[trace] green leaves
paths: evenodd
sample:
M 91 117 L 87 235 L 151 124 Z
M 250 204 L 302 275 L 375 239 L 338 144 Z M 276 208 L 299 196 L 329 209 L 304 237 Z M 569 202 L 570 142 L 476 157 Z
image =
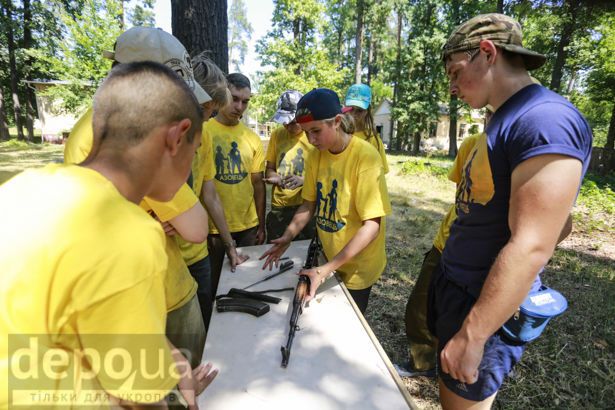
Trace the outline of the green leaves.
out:
M 332 88 L 342 96 L 345 80 L 349 75 L 349 70 L 345 68 L 340 69 L 331 59 L 320 38 L 324 9 L 321 3 L 315 0 L 280 0 L 275 2 L 274 14 L 272 20 L 274 25 L 266 37 L 260 41 L 257 47 L 262 63 L 267 70 L 259 74 L 258 94 L 252 99 L 252 106 L 262 120 L 270 119 L 275 111 L 277 98 L 286 90 L 293 89 L 305 93 L 316 87 Z

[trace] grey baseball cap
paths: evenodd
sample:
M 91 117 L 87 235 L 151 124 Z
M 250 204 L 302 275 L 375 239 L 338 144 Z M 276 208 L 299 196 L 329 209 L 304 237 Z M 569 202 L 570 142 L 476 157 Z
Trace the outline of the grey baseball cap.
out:
M 288 124 L 294 120 L 297 108 L 297 104 L 304 95 L 295 90 L 288 90 L 283 93 L 279 98 L 277 102 L 277 110 L 272 119 L 274 122 L 282 124 Z
M 160 29 L 147 27 L 133 27 L 122 34 L 118 37 L 113 51 L 104 51 L 102 56 L 120 63 L 128 63 L 140 61 L 153 61 L 166 65 L 186 82 L 197 98 L 198 103 L 202 104 L 211 101 L 211 97 L 195 80 L 190 56 L 180 41 L 172 35 Z

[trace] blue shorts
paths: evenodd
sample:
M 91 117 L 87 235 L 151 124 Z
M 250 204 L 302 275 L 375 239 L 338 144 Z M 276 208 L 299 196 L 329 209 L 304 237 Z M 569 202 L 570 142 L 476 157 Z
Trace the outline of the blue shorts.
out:
M 460 382 L 441 370 L 440 353 L 449 340 L 458 332 L 476 300 L 466 289 L 448 279 L 442 271 L 442 267 L 439 264 L 433 273 L 429 291 L 427 322 L 430 330 L 438 339 L 438 352 L 437 357 L 439 377 L 450 390 L 459 396 L 468 400 L 481 401 L 489 397 L 498 391 L 505 378 L 520 359 L 525 349 L 525 344 L 511 341 L 505 338 L 499 331 L 488 339 L 485 345 L 482 361 L 479 366 L 479 374 L 477 382 L 470 384 Z

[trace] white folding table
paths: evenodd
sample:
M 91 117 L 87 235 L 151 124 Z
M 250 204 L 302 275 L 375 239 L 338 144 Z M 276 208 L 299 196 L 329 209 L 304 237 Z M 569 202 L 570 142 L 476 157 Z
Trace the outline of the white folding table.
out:
M 206 342 L 203 362 L 212 362 L 220 371 L 218 376 L 199 398 L 199 405 L 207 410 L 262 409 L 308 409 L 312 410 L 345 409 L 376 409 L 389 410 L 417 408 L 374 335 L 342 283 L 333 277 L 320 287 L 315 299 L 309 302 L 298 321 L 300 329 L 296 333 L 287 369 L 281 367 L 281 346 L 286 345 L 294 291 L 269 294 L 283 299 L 279 304 L 270 304 L 270 312 L 260 317 L 238 312 L 213 313 Z M 257 259 L 270 245 L 244 247 L 240 251 L 251 258 L 231 273 L 227 259 L 224 264 L 217 294 L 226 294 L 230 288 L 243 288 L 276 271 L 261 270 L 262 262 Z M 249 289 L 251 291 L 296 287 L 297 273 L 304 264 L 309 241 L 292 242 L 285 255 L 295 262 L 293 269 Z

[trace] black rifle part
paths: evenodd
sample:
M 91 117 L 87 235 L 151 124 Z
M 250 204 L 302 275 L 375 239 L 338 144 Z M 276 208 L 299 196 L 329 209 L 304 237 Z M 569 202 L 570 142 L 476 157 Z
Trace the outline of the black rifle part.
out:
M 252 292 L 241 289 L 235 288 L 231 288 L 226 295 L 222 295 L 216 296 L 216 300 L 223 297 L 242 298 L 251 299 L 265 302 L 270 303 L 278 304 L 282 299 L 277 297 L 267 295 L 260 292 Z
M 250 314 L 257 317 L 263 316 L 265 314 L 270 311 L 270 306 L 266 303 L 252 299 L 240 298 L 223 298 L 216 301 L 216 308 L 218 312 L 241 312 Z
M 293 299 L 292 313 L 290 319 L 290 328 L 286 345 L 281 347 L 282 358 L 281 367 L 286 368 L 288 364 L 291 350 L 296 331 L 299 330 L 298 321 L 299 317 L 302 313 L 306 297 L 309 295 L 311 282 L 307 275 L 300 275 L 298 281 Z M 309 269 L 318 266 L 318 258 L 322 248 L 317 233 L 310 243 L 305 263 L 303 269 Z
M 268 276 L 262 279 L 243 288 L 245 290 L 250 288 L 258 284 L 262 283 L 271 279 L 293 268 L 294 264 L 295 263 L 291 260 L 290 260 L 283 263 L 279 266 L 279 270 L 275 273 Z

